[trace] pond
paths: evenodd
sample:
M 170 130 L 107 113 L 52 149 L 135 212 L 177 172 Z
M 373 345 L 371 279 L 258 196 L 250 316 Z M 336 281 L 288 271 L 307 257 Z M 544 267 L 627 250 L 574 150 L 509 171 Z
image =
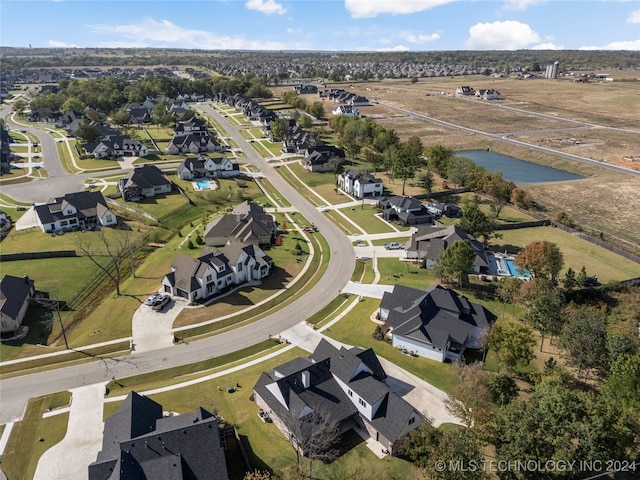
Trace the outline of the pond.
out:
M 455 156 L 468 158 L 476 164 L 481 166 L 490 172 L 501 171 L 504 179 L 511 181 L 517 184 L 541 183 L 565 181 L 583 179 L 587 177 L 554 168 L 540 165 L 490 151 L 484 150 L 471 150 L 457 152 Z

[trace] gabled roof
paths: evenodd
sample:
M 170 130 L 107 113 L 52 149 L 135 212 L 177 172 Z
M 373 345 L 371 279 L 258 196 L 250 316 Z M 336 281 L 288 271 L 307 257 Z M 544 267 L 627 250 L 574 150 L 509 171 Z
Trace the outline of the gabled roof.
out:
M 443 251 L 456 241 L 468 241 L 470 245 L 476 254 L 476 258 L 473 264 L 479 267 L 487 267 L 488 263 L 485 250 L 482 244 L 469 234 L 457 225 L 453 225 L 446 227 L 427 227 L 419 229 L 412 236 L 410 250 L 427 251 L 427 259 L 437 259 Z
M 157 186 L 164 186 L 172 184 L 165 176 L 163 172 L 157 167 L 153 165 L 142 165 L 144 166 L 133 168 L 135 169 L 125 177 L 124 187 L 127 188 L 133 186 L 137 186 L 143 189 L 153 188 Z
M 31 297 L 31 293 L 34 287 L 34 281 L 27 277 L 21 278 L 9 275 L 5 275 L 0 282 L 0 310 L 2 314 L 14 320 L 18 320 L 18 315 L 27 299 Z
M 436 285 L 423 291 L 407 287 L 396 285 L 391 293 L 387 292 L 383 295 L 380 308 L 390 311 L 385 323 L 393 329 L 393 335 L 406 336 L 441 349 L 445 349 L 449 340 L 463 345 L 474 327 L 483 329 L 487 328 L 497 317 L 481 305 L 471 302 L 465 297 L 450 289 Z
M 80 219 L 95 217 L 102 217 L 109 209 L 105 200 L 101 192 L 82 191 L 67 194 L 63 197 L 49 199 L 47 203 L 42 205 L 35 205 L 34 210 L 42 224 L 48 224 L 69 217 L 63 213 L 64 209 L 68 204 L 72 206 L 78 211 L 72 217 Z
M 162 406 L 132 391 L 113 416 L 105 421 L 103 448 L 96 461 L 88 467 L 89 480 L 121 480 L 144 479 L 165 480 L 198 479 L 226 480 L 228 475 L 224 452 L 221 443 L 217 417 L 199 407 L 195 412 L 163 418 Z

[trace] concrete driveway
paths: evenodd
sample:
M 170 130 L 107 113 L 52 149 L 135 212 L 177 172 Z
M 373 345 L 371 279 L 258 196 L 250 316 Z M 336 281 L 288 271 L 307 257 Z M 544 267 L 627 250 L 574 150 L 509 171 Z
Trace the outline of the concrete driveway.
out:
M 88 465 L 96 460 L 97 455 L 102 446 L 103 425 L 103 411 L 105 388 L 106 383 L 99 383 L 70 390 L 72 394 L 67 431 L 63 440 L 49 449 L 41 456 L 36 469 L 34 480 L 86 480 L 88 476 Z
M 132 320 L 132 338 L 133 354 L 165 348 L 173 346 L 173 337 L 172 328 L 174 320 L 187 304 L 185 299 L 172 298 L 168 304 L 159 312 L 154 311 L 150 306 L 141 304 L 134 314 Z

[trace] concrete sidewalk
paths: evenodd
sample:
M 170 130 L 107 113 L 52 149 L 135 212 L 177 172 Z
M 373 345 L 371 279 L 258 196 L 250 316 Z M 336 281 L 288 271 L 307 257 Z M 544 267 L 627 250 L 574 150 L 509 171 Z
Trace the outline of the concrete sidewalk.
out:
M 97 455 L 102 446 L 103 422 L 103 410 L 105 389 L 106 383 L 99 383 L 70 390 L 72 394 L 67 431 L 63 440 L 49 449 L 41 456 L 36 469 L 34 480 L 86 480 L 88 476 L 88 465 L 96 460 Z

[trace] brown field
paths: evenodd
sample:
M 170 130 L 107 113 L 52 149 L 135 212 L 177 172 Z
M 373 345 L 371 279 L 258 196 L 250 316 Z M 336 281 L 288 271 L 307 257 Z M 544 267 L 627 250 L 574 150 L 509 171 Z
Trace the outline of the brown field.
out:
M 640 170 L 640 130 L 637 113 L 640 109 L 640 81 L 626 81 L 579 83 L 566 79 L 552 81 L 540 79 L 526 80 L 469 77 L 464 79 L 422 79 L 416 84 L 401 80 L 339 86 L 376 100 L 452 123 L 490 133 L 502 133 L 520 141 L 605 162 L 613 163 Z M 403 139 L 415 135 L 421 138 L 425 146 L 440 144 L 458 150 L 490 148 L 499 153 L 581 174 L 589 178 L 581 181 L 565 182 L 522 186 L 551 219 L 562 210 L 588 232 L 605 238 L 635 253 L 640 253 L 640 178 L 587 165 L 483 136 L 462 131 L 424 120 L 413 118 L 378 104 L 359 108 L 364 115 L 374 118 L 387 128 L 393 128 Z M 492 102 L 461 99 L 450 95 L 462 84 L 477 88 L 496 88 L 503 98 Z M 589 129 L 582 122 L 597 125 Z M 326 110 L 335 104 L 327 101 Z

